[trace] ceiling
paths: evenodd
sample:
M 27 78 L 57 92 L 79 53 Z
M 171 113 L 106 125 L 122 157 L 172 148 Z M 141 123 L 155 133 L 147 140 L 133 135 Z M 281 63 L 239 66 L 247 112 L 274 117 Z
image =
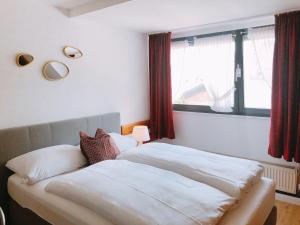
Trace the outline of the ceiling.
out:
M 75 7 L 81 6 L 88 3 L 95 1 L 93 0 L 44 0 L 46 3 L 52 6 L 59 7 L 67 9 L 71 9 Z
M 272 15 L 277 13 L 296 9 L 300 9 L 300 0 L 210 0 L 132 0 L 115 4 L 109 7 L 99 9 L 90 9 L 89 13 L 85 12 L 79 16 L 96 21 L 105 21 L 134 30 L 145 33 L 152 33 L 164 31 L 172 31 L 178 29 L 186 28 L 241 19 Z M 51 6 L 60 7 L 70 10 L 84 8 L 87 4 L 96 3 L 107 2 L 107 0 L 42 0 Z

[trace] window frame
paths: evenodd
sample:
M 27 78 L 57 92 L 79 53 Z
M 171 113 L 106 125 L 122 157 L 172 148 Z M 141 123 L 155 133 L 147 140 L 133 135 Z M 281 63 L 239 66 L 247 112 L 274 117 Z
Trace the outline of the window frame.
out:
M 236 69 L 238 64 L 241 69 L 241 77 L 237 78 L 235 73 L 234 76 L 236 89 L 234 93 L 234 101 L 233 112 L 228 113 L 220 112 L 216 112 L 211 110 L 209 106 L 201 105 L 174 104 L 173 105 L 173 111 L 182 111 L 195 112 L 208 113 L 230 115 L 257 116 L 258 117 L 270 117 L 270 109 L 252 108 L 245 108 L 244 101 L 244 71 L 243 48 L 243 38 L 247 33 L 248 29 L 239 29 L 235 30 L 198 35 L 172 39 L 171 42 L 181 41 L 186 40 L 190 43 L 193 42 L 194 38 L 204 38 L 217 36 L 227 34 L 232 34 L 235 42 L 235 50 L 234 65 Z M 262 26 L 256 27 L 252 27 L 255 28 L 274 26 L 274 23 L 269 25 Z

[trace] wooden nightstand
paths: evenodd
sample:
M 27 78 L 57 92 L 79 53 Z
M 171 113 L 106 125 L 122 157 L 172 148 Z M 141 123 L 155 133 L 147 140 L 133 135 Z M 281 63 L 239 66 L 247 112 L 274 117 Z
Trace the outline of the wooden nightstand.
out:
M 1 206 L 0 208 L 0 225 L 5 225 L 5 216 L 3 212 Z
M 149 126 L 149 120 L 143 120 L 145 121 L 140 121 L 129 124 L 123 125 L 121 127 L 121 134 L 123 135 L 127 135 L 132 134 L 132 133 L 134 126 L 142 125 L 150 127 Z

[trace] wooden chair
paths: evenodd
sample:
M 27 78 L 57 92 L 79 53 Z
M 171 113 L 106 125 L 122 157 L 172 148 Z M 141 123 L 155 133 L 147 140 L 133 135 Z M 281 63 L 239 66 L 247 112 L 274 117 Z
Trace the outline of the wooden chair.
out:
M 5 216 L 0 206 L 0 225 L 5 225 Z

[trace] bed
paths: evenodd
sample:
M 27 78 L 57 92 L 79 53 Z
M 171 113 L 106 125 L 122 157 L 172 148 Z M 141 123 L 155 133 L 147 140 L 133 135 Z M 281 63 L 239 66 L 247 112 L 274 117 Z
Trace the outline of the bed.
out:
M 111 113 L 103 115 L 83 118 L 32 126 L 2 130 L 0 132 L 0 150 L 1 162 L 0 166 L 1 184 L 0 203 L 4 208 L 7 215 L 10 214 L 10 224 L 14 225 L 23 224 L 53 224 L 57 225 L 70 224 L 105 224 L 111 224 L 103 218 L 84 207 L 62 198 L 46 193 L 44 188 L 51 179 L 48 179 L 29 187 L 21 183 L 17 175 L 12 175 L 4 166 L 6 161 L 17 156 L 39 148 L 60 144 L 71 144 L 75 145 L 79 143 L 78 131 L 83 130 L 90 134 L 94 133 L 96 129 L 100 127 L 110 132 L 120 132 L 120 117 L 119 113 Z M 276 210 L 274 203 L 275 190 L 272 182 L 266 179 L 263 179 L 254 186 L 246 197 L 240 202 L 238 206 L 224 215 L 218 225 L 226 225 L 233 224 L 240 225 L 247 224 L 251 225 L 268 224 L 272 225 L 276 224 Z
M 29 209 L 34 212 L 42 218 L 52 224 L 59 225 L 59 224 L 70 225 L 78 224 L 87 225 L 99 224 L 108 225 L 112 225 L 108 221 L 84 207 L 67 200 L 60 198 L 45 191 L 45 187 L 53 178 L 42 181 L 30 187 L 22 183 L 22 180 L 16 175 L 14 175 L 9 178 L 8 185 L 8 191 L 12 199 L 21 206 Z M 274 203 L 274 187 L 269 179 L 262 179 L 262 181 L 255 185 L 248 196 L 243 199 L 239 206 L 225 214 L 221 221 L 218 225 L 254 225 L 263 224 L 272 210 Z

